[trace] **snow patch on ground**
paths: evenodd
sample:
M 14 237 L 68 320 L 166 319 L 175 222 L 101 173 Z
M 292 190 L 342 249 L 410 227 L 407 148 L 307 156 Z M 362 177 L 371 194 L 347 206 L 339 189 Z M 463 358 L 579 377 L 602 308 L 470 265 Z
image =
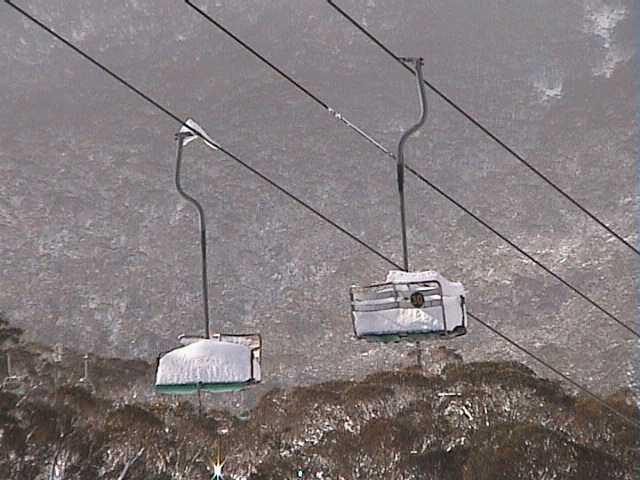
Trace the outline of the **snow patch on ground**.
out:
M 629 15 L 628 9 L 624 6 L 615 6 L 602 4 L 597 7 L 587 6 L 586 9 L 585 28 L 587 32 L 595 35 L 601 39 L 603 46 L 606 50 L 605 57 L 601 63 L 594 68 L 593 73 L 598 76 L 610 77 L 618 64 L 627 60 L 630 58 L 630 52 L 626 52 L 620 46 L 615 44 L 613 38 L 615 29 L 619 23 Z
M 534 76 L 532 83 L 535 90 L 542 102 L 561 98 L 563 94 L 563 78 L 558 72 L 549 72 L 545 70 Z
M 624 6 L 616 7 L 604 4 L 597 8 L 587 7 L 587 16 L 586 18 L 588 31 L 602 38 L 606 49 L 612 47 L 612 40 L 613 32 L 618 23 L 625 18 L 628 14 L 627 10 Z

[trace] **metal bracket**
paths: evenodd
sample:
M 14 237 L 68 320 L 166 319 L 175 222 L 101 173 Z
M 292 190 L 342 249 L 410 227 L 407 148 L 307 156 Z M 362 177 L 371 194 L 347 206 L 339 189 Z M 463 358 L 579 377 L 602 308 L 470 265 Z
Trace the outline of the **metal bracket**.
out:
M 190 138 L 196 136 L 194 133 L 190 132 L 184 132 L 180 131 L 180 132 L 175 133 L 174 138 L 177 142 L 178 140 L 183 141 L 188 138 Z

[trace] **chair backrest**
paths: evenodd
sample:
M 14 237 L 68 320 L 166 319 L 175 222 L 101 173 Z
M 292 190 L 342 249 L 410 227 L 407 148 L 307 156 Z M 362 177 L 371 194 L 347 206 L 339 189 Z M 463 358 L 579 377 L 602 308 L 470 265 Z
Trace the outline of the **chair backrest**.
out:
M 432 271 L 418 272 L 390 271 L 385 282 L 366 286 L 352 286 L 350 290 L 352 319 L 354 331 L 357 337 L 407 336 L 425 334 L 463 334 L 466 330 L 466 313 L 464 303 L 464 288 L 460 282 L 451 282 L 437 272 Z
M 440 282 L 435 281 L 421 281 L 402 283 L 389 283 L 377 284 L 363 287 L 351 286 L 351 307 L 353 312 L 370 312 L 401 308 L 422 308 L 443 307 L 443 294 Z

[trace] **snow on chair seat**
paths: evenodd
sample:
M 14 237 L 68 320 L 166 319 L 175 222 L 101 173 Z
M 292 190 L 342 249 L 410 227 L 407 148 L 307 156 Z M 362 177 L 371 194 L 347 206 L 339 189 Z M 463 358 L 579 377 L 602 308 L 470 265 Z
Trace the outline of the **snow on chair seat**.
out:
M 198 391 L 219 392 L 239 391 L 249 385 L 260 382 L 261 378 L 260 365 L 260 338 L 256 335 L 231 335 L 225 336 L 219 335 L 210 339 L 199 338 L 188 340 L 186 345 L 171 350 L 158 358 L 155 387 L 160 393 L 173 394 L 192 394 Z
M 387 276 L 385 283 L 363 287 L 353 286 L 351 290 L 351 307 L 354 331 L 357 337 L 377 341 L 419 340 L 423 337 L 432 335 L 457 336 L 466 333 L 466 313 L 464 303 L 464 289 L 461 283 L 449 281 L 438 273 L 433 271 L 417 272 L 391 271 Z

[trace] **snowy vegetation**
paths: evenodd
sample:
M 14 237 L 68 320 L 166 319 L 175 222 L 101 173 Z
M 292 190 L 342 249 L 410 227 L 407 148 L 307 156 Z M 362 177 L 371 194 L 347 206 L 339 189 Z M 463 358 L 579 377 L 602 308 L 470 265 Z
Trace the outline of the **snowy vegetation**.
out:
M 429 369 L 413 368 L 376 373 L 359 382 L 341 381 L 267 392 L 253 409 L 241 416 L 210 409 L 200 415 L 192 403 L 154 396 L 150 391 L 152 366 L 139 361 L 92 358 L 94 393 L 72 379 L 80 375 L 81 355 L 67 350 L 57 370 L 51 361 L 52 349 L 19 340 L 21 332 L 1 323 L 2 357 L 10 353 L 18 382 L 0 393 L 0 469 L 3 479 L 70 480 L 183 480 L 211 479 L 214 450 L 219 441 L 226 458 L 226 478 L 254 480 L 291 478 L 299 467 L 312 479 L 369 479 L 373 478 L 489 480 L 510 479 L 632 479 L 639 460 L 640 435 L 591 400 L 568 395 L 557 383 L 537 377 L 528 367 L 512 362 L 463 363 L 458 356 L 441 347 L 431 356 Z M 608 397 L 608 403 L 631 417 L 639 414 L 626 391 Z

